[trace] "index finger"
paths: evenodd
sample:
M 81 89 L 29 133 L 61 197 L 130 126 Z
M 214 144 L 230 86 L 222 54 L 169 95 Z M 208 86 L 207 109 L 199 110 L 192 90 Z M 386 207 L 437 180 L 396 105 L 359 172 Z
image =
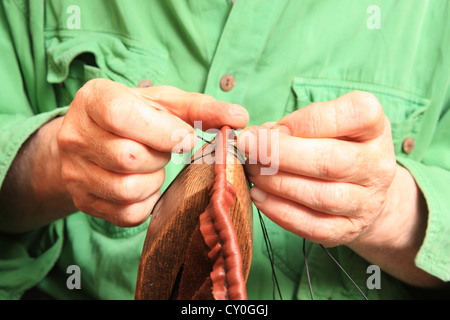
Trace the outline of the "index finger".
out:
M 191 92 L 187 92 L 171 86 L 158 86 L 147 88 L 133 88 L 132 90 L 140 97 L 144 99 L 158 104 L 159 108 L 164 109 L 182 119 L 190 125 L 194 125 L 194 121 L 201 121 L 203 130 L 212 129 L 212 128 L 219 129 L 224 126 L 228 126 L 234 129 L 242 129 L 249 123 L 249 115 L 246 109 L 242 106 L 217 100 L 210 96 L 201 93 Z
M 281 132 L 277 133 L 275 129 L 269 129 L 254 127 L 250 127 L 238 136 L 237 147 L 248 159 L 248 165 L 260 164 L 265 168 L 269 167 L 277 170 L 265 170 L 264 175 L 274 174 L 279 170 L 307 177 L 331 181 L 341 181 L 365 184 L 371 181 L 364 173 L 363 169 L 366 165 L 372 149 L 361 146 L 355 142 L 329 138 L 315 139 L 297 137 Z
M 105 79 L 98 79 L 88 83 L 77 94 L 74 100 L 74 104 L 84 104 L 84 109 L 92 121 L 96 123 L 99 127 L 118 136 L 137 141 L 159 151 L 166 152 L 171 152 L 183 142 L 183 150 L 189 150 L 193 148 L 196 142 L 194 129 L 184 121 L 163 108 L 159 108 L 156 104 L 150 102 L 138 96 L 125 85 Z

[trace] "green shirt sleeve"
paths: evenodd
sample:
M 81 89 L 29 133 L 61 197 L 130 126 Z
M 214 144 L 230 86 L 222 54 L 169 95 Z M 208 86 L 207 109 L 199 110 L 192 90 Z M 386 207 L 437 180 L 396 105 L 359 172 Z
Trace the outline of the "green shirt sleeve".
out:
M 31 42 L 29 29 L 34 22 L 27 19 L 25 10 L 12 1 L 2 1 L 0 5 L 0 46 L 2 54 L 0 61 L 0 120 L 0 185 L 2 185 L 8 171 L 21 146 L 38 128 L 55 117 L 65 114 L 67 108 L 55 108 L 53 95 L 48 93 L 50 88 L 45 88 L 36 84 L 41 78 L 36 75 L 40 67 L 35 65 L 34 59 L 43 54 L 43 50 Z M 0 234 L 0 299 L 18 299 L 28 289 L 34 286 L 42 280 L 53 266 L 59 257 L 62 246 L 62 232 L 63 222 L 59 221 L 47 227 L 22 235 L 12 235 Z M 41 92 L 42 96 L 36 94 L 37 90 Z M 45 103 L 46 107 L 39 107 Z
M 44 13 L 39 7 L 34 14 L 35 19 L 28 19 L 25 11 L 33 8 L 22 8 L 13 1 L 5 1 L 0 4 L 0 46 L 2 53 L 2 59 L 0 59 L 0 99 L 0 185 L 2 184 L 8 170 L 19 149 L 29 136 L 45 123 L 58 116 L 66 114 L 67 108 L 56 108 L 55 96 L 51 86 L 45 81 L 46 73 L 41 63 L 37 65 L 36 61 L 46 53 L 42 41 L 35 41 L 43 38 L 43 34 L 37 34 L 39 29 L 42 33 L 43 28 L 38 28 L 39 17 Z M 39 3 L 35 2 L 35 6 Z
M 421 248 L 416 257 L 416 265 L 427 272 L 439 278 L 444 281 L 450 281 L 450 198 L 450 138 L 450 112 L 448 111 L 441 117 L 431 144 L 424 156 L 423 161 L 418 161 L 406 158 L 398 157 L 399 163 L 409 170 L 415 179 L 425 198 L 428 208 L 428 224 L 425 238 Z

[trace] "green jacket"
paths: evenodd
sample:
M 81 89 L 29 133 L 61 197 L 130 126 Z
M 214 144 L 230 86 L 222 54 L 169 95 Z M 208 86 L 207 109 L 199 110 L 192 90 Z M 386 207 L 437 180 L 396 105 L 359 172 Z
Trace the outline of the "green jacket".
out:
M 250 126 L 272 121 L 313 102 L 331 100 L 354 89 L 376 94 L 390 120 L 398 163 L 410 170 L 426 198 L 429 214 L 426 237 L 416 259 L 417 266 L 447 282 L 450 277 L 450 2 L 442 0 L 425 1 L 365 0 L 302 0 L 285 1 L 237 0 L 234 4 L 229 0 L 98 0 L 2 0 L 0 9 L 0 185 L 22 143 L 44 123 L 65 113 L 77 90 L 89 79 L 105 77 L 133 87 L 146 78 L 156 85 L 171 85 L 187 91 L 203 92 L 218 99 L 246 106 L 250 114 Z M 35 286 L 56 298 L 133 299 L 137 270 L 148 222 L 133 228 L 121 228 L 79 212 L 36 231 L 16 236 L 0 234 L 0 298 L 17 299 L 27 290 Z M 310 299 L 302 253 L 302 239 L 265 220 L 274 253 L 278 279 L 284 299 Z M 315 299 L 358 299 L 362 297 L 318 245 L 308 243 L 307 253 Z M 370 299 L 400 299 L 433 294 L 411 288 L 381 272 L 381 289 L 371 289 L 366 285 L 370 275 L 369 264 L 345 246 L 330 250 Z M 254 210 L 254 254 L 247 286 L 249 299 L 272 299 L 273 287 L 270 266 L 257 214 Z M 81 289 L 69 289 L 66 284 L 68 266 L 79 265 L 81 276 Z M 229 92 L 221 89 L 220 78 L 228 74 L 235 76 L 236 85 Z M 166 187 L 182 167 L 172 163 L 167 166 Z M 407 137 L 415 140 L 412 152 L 402 146 Z

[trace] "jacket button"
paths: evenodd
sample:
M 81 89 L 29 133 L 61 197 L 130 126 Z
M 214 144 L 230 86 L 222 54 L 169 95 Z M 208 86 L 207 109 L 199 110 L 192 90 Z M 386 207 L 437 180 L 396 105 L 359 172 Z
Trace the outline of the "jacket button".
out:
M 139 82 L 138 87 L 139 88 L 143 88 L 152 87 L 153 85 L 153 83 L 149 80 L 143 80 Z
M 408 138 L 405 138 L 402 144 L 402 148 L 403 150 L 406 154 L 410 154 L 413 150 L 415 145 L 415 141 L 414 138 L 410 137 L 406 137 Z
M 221 78 L 220 82 L 220 86 L 223 91 L 228 91 L 232 90 L 235 85 L 235 80 L 233 76 L 231 75 L 225 75 Z

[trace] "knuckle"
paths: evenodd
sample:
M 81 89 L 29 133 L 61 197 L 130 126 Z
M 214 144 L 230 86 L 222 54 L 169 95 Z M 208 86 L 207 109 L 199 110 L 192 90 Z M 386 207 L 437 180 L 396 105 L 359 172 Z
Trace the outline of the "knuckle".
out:
M 100 92 L 100 93 L 105 90 L 108 90 L 111 86 L 115 84 L 112 80 L 101 78 L 98 78 L 87 81 L 80 90 L 84 90 L 88 93 L 96 92 Z
M 389 157 L 391 158 L 386 158 L 381 161 L 380 168 L 382 175 L 385 179 L 385 182 L 389 185 L 391 184 L 396 174 L 397 170 L 397 163 L 395 157 Z
M 74 150 L 78 150 L 84 145 L 81 138 L 80 137 L 77 133 L 66 126 L 63 126 L 57 135 L 56 140 L 59 150 L 63 152 L 70 152 Z
M 379 190 L 381 189 L 370 189 L 368 194 L 367 195 L 367 200 L 366 202 L 362 204 L 362 210 L 365 214 L 363 215 L 366 217 L 376 217 L 381 212 L 385 205 L 387 189 Z
M 313 102 L 311 105 L 305 108 L 300 108 L 297 112 L 302 113 L 302 117 L 304 117 L 304 121 L 300 122 L 302 126 L 306 126 L 308 132 L 310 132 L 313 137 L 320 135 L 321 128 L 324 124 L 324 120 L 320 113 L 319 114 L 315 111 L 322 107 L 321 102 Z M 297 127 L 300 124 L 296 123 Z M 294 124 L 297 122 L 293 122 Z
M 345 228 L 340 230 L 340 234 L 336 238 L 331 241 L 328 241 L 329 245 L 335 246 L 340 245 L 344 245 L 349 243 L 360 235 L 363 230 L 364 229 L 362 224 L 358 223 L 360 221 L 355 221 L 349 220 L 346 227 Z
M 134 209 L 134 206 L 130 205 L 123 205 L 117 208 L 115 214 L 111 217 L 112 221 L 111 222 L 115 225 L 121 227 L 128 227 L 133 226 L 134 217 L 137 215 Z
M 329 221 L 321 221 L 321 223 L 312 223 L 309 227 L 309 233 L 311 237 L 311 238 L 314 242 L 323 243 L 330 243 L 335 242 L 337 231 L 334 224 L 330 223 L 327 222 Z
M 131 113 L 124 112 L 124 105 L 127 98 L 130 96 L 124 93 L 116 95 L 112 97 L 104 104 L 103 121 L 106 130 L 115 131 L 115 128 L 119 127 L 123 123 L 128 123 L 126 116 Z M 131 107 L 129 111 L 133 111 Z
M 373 188 L 377 190 L 385 192 L 391 185 L 394 179 L 395 175 L 395 173 L 381 169 L 379 169 L 376 177 L 374 177 L 368 186 Z
M 320 170 L 319 174 L 325 177 L 330 180 L 336 180 L 338 181 L 343 180 L 351 174 L 355 167 L 355 161 L 359 158 L 351 153 L 353 152 L 347 148 L 342 147 L 340 144 L 333 144 L 327 152 L 323 152 L 320 157 L 319 162 L 318 161 Z
M 157 177 L 156 183 L 157 187 L 157 189 L 159 189 L 163 186 L 165 179 L 165 171 L 164 169 L 160 169 L 155 173 Z
M 318 236 L 317 241 L 327 247 L 332 247 L 346 244 L 350 242 L 356 238 L 364 229 L 364 223 L 362 223 L 358 220 L 350 219 L 343 217 L 340 223 L 333 221 L 329 220 L 328 223 L 323 223 L 321 226 L 321 232 Z
M 65 182 L 66 186 L 71 194 L 79 195 L 83 189 L 82 185 L 86 183 L 86 179 L 84 174 L 80 170 L 78 165 L 73 161 L 72 156 L 63 156 L 61 160 L 59 172 L 62 179 Z
M 75 198 L 74 197 L 73 201 L 76 208 L 80 211 L 87 214 L 91 214 L 91 208 L 88 204 L 88 203 L 79 199 Z
M 383 205 L 383 201 L 381 198 L 381 197 L 375 195 L 371 197 L 363 205 L 363 209 L 366 216 L 376 216 L 380 210 L 380 209 Z
M 314 200 L 314 208 L 315 206 L 318 210 L 322 210 L 325 206 L 324 202 L 326 201 L 326 196 L 324 195 L 325 193 L 324 191 L 326 183 L 322 183 L 315 191 L 314 197 L 313 202 Z
M 170 162 L 171 158 L 171 153 L 167 152 L 163 153 L 158 153 L 156 157 L 161 161 L 161 165 L 164 166 L 165 166 Z
M 372 108 L 377 111 L 378 111 L 380 107 L 381 107 L 377 97 L 373 94 L 365 91 L 353 90 L 350 95 L 352 104 L 356 108 L 360 107 L 363 109 Z
M 72 140 L 71 135 L 68 134 L 64 127 L 63 126 L 57 135 L 57 144 L 60 149 L 64 149 L 71 145 L 73 138 Z
M 329 172 L 330 168 L 331 152 L 322 152 L 319 154 L 319 158 L 317 162 L 319 171 L 319 176 L 321 176 L 328 177 L 330 173 Z
M 150 173 L 148 178 L 150 182 L 147 193 L 151 193 L 152 194 L 159 191 L 162 187 L 165 181 L 165 172 L 164 168 L 152 173 Z
M 76 94 L 73 104 L 81 104 L 85 110 L 87 114 L 96 119 L 95 122 L 106 130 L 114 130 L 118 124 L 127 123 L 126 118 L 130 112 L 123 112 L 126 111 L 132 111 L 132 108 L 124 109 L 125 102 L 135 100 L 135 96 L 130 93 L 123 84 L 114 82 L 106 79 L 95 79 L 87 82 Z
M 366 152 L 368 159 L 372 159 L 372 164 L 370 167 L 371 176 L 367 180 L 366 185 L 374 187 L 377 189 L 384 189 L 392 184 L 397 171 L 397 164 L 395 156 L 389 154 L 384 156 L 380 156 L 380 147 L 374 145 L 371 149 Z
M 68 184 L 72 181 L 74 180 L 74 175 L 73 175 L 69 165 L 65 162 L 64 161 L 61 163 L 61 167 L 60 171 L 61 177 L 66 184 Z
M 116 183 L 114 194 L 116 198 L 119 202 L 126 203 L 131 203 L 135 201 L 138 188 L 137 178 L 133 175 L 125 175 L 120 177 Z
M 345 198 L 345 188 L 341 184 L 337 183 L 326 182 L 321 184 L 317 191 L 315 198 L 316 205 L 319 210 L 329 213 L 334 214 L 341 214 L 346 211 Z
M 163 186 L 165 179 L 165 172 L 163 168 L 155 172 L 143 175 L 144 174 L 124 174 L 119 178 L 114 187 L 113 196 L 116 200 L 116 202 L 124 204 L 129 204 L 140 201 L 149 196 L 147 195 L 157 192 Z
M 97 90 L 101 90 L 101 85 L 102 79 L 93 79 L 88 81 L 77 91 L 77 92 L 71 105 L 72 106 L 76 106 L 80 104 L 83 105 L 89 105 L 92 100 L 92 98 L 97 95 L 92 93 L 95 93 L 99 91 Z
M 77 105 L 78 102 L 82 102 L 86 100 L 86 98 L 90 96 L 89 92 L 90 93 L 93 89 L 92 88 L 94 85 L 94 80 L 91 80 L 87 82 L 76 92 L 74 99 L 73 104 Z
M 93 80 L 88 80 L 81 88 L 79 91 L 79 92 L 88 91 L 95 91 L 99 86 L 100 81 L 101 83 L 101 79 L 91 79 Z
M 86 194 L 82 194 L 79 192 L 75 192 L 72 196 L 72 200 L 76 208 L 84 213 L 88 214 L 92 214 L 94 212 L 91 203 L 93 202 L 88 199 L 89 198 Z
M 144 210 L 139 210 L 137 209 L 141 206 L 129 206 L 123 210 L 120 216 L 121 220 L 121 223 L 120 223 L 122 227 L 130 227 L 139 225 L 143 223 L 146 219 L 148 217 L 146 213 L 144 214 L 143 215 Z
M 116 225 L 123 227 L 131 227 L 139 225 L 146 221 L 155 205 L 161 194 L 160 192 L 156 192 L 146 199 L 142 201 L 135 203 L 123 205 L 118 206 L 112 222 Z
M 268 183 L 268 185 L 271 185 L 274 191 L 275 190 L 278 194 L 278 192 L 282 192 L 284 189 L 287 193 L 287 196 L 293 199 L 297 198 L 298 192 L 296 188 L 285 188 L 284 186 L 285 182 L 284 178 L 280 175 L 274 175 L 270 176 L 262 177 L 262 179 L 266 179 Z
M 355 113 L 355 118 L 359 119 L 366 128 L 370 128 L 378 124 L 382 118 L 384 114 L 383 109 L 377 97 L 373 94 L 368 92 L 362 91 L 353 91 L 350 95 L 350 101 L 352 108 Z

